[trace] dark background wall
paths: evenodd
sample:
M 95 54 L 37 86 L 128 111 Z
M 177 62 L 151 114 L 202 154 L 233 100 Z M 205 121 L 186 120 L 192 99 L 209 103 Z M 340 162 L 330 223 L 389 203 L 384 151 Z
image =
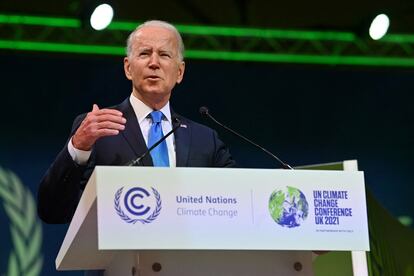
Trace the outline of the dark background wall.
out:
M 413 107 L 414 69 L 387 68 L 318 66 L 200 61 L 188 60 L 184 82 L 173 91 L 172 104 L 175 110 L 184 116 L 209 125 L 198 113 L 198 108 L 205 104 L 217 118 L 278 155 L 292 166 L 316 163 L 323 163 L 358 158 L 360 169 L 365 171 L 366 184 L 383 205 L 395 216 L 406 215 L 414 217 L 412 198 L 414 177 L 412 171 L 414 151 Z M 1 107 L 0 166 L 14 171 L 35 194 L 39 181 L 59 150 L 63 147 L 71 127 L 72 121 L 77 114 L 89 111 L 95 102 L 102 107 L 118 103 L 130 95 L 131 88 L 123 73 L 122 57 L 39 54 L 4 52 L 0 54 Z M 217 128 L 222 138 L 230 148 L 239 165 L 244 167 L 267 168 L 278 167 L 277 163 L 261 152 Z M 44 225 L 44 269 L 41 275 L 54 275 L 54 260 L 67 226 Z M 6 248 L 11 244 L 8 229 L 2 222 L 0 244 Z M 0 272 L 5 271 L 8 251 L 0 252 Z M 3 211 L 0 206 L 0 221 L 7 221 Z

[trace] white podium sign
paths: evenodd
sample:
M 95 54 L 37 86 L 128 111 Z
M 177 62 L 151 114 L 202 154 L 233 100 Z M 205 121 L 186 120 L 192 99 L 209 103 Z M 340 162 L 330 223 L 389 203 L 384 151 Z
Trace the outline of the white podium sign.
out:
M 364 181 L 362 172 L 255 169 L 158 168 L 141 167 L 133 169 L 125 167 L 96 167 L 91 179 L 97 184 L 98 246 L 100 250 L 115 249 L 147 250 L 334 250 L 369 251 L 369 244 Z

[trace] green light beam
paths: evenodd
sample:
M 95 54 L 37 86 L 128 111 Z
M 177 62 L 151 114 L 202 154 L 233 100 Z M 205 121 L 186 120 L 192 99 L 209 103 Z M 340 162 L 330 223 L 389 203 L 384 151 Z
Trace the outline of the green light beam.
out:
M 81 28 L 81 21 L 77 19 L 70 18 L 48 17 L 35 16 L 23 15 L 10 15 L 0 14 L 0 24 L 12 24 L 31 25 L 35 25 L 53 27 L 60 27 L 77 28 Z
M 221 51 L 191 50 L 190 49 L 185 52 L 185 57 L 189 59 L 227 60 L 232 61 L 267 62 L 296 63 L 330 65 L 356 65 L 379 66 L 391 66 L 414 67 L 414 59 L 385 57 L 347 56 L 333 56 L 311 55 L 278 54 L 270 53 L 260 53 L 238 52 Z M 0 40 L 0 49 L 38 51 L 84 54 L 97 54 L 121 56 L 125 56 L 125 48 L 117 46 L 88 45 L 78 44 L 53 43 L 25 41 L 14 41 Z
M 187 25 L 176 24 L 176 28 L 183 34 L 196 35 L 210 35 L 217 36 L 240 37 L 271 38 L 297 39 L 300 40 L 314 40 L 343 41 L 350 42 L 354 41 L 358 38 L 351 32 L 332 32 L 312 31 L 271 29 L 213 26 Z M 0 24 L 10 24 L 31 25 L 46 26 L 51 27 L 81 28 L 81 20 L 74 18 L 52 17 L 25 15 L 0 14 Z M 414 43 L 414 34 L 387 34 L 380 42 L 399 43 Z M 108 27 L 108 30 L 131 31 L 142 22 L 113 21 Z

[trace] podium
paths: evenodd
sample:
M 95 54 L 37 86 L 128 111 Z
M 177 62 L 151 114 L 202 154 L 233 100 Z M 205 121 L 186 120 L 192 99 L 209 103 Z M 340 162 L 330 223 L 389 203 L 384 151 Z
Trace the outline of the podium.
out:
M 362 172 L 302 170 L 186 168 L 118 167 L 97 166 L 86 187 L 57 257 L 56 266 L 58 270 L 104 270 L 106 275 L 312 275 L 312 251 L 369 251 L 369 244 L 364 181 Z

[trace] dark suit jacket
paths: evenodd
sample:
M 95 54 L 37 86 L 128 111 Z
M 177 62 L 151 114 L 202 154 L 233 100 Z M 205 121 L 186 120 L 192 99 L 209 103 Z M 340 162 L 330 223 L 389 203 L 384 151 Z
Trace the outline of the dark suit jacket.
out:
M 80 198 L 82 192 L 93 170 L 96 165 L 124 165 L 144 153 L 148 149 L 141 132 L 137 118 L 128 98 L 123 102 L 113 108 L 121 111 L 127 120 L 125 130 L 118 135 L 100 138 L 95 144 L 86 166 L 77 165 L 71 158 L 66 144 L 41 181 L 38 193 L 38 214 L 46 223 L 66 223 L 70 222 Z M 215 131 L 178 115 L 172 112 L 172 117 L 178 117 L 182 126 L 175 131 L 176 167 L 233 167 L 235 163 L 223 142 L 219 140 Z M 75 118 L 70 137 L 71 138 L 87 114 L 83 114 Z M 142 162 L 144 166 L 153 166 L 151 156 L 147 155 Z

